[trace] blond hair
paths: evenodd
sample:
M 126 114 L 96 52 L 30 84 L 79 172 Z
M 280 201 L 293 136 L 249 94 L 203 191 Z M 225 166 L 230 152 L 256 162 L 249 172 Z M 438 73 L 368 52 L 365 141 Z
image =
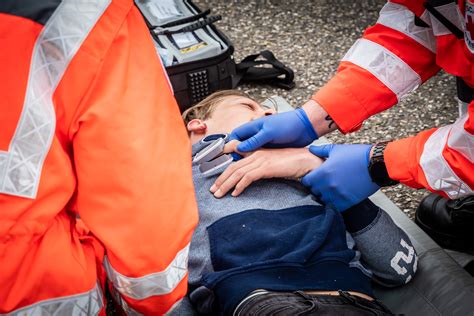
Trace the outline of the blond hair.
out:
M 222 90 L 213 93 L 195 105 L 186 110 L 182 113 L 182 117 L 186 124 L 193 119 L 198 119 L 205 120 L 210 118 L 216 106 L 227 97 L 232 96 L 244 97 L 254 100 L 247 94 L 239 90 Z

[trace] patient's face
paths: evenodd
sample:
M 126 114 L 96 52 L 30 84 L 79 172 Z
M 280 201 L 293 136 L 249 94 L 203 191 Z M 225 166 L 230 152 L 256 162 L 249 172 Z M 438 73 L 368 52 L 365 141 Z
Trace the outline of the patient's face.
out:
M 274 110 L 269 109 L 265 109 L 258 103 L 248 98 L 239 96 L 228 96 L 216 106 L 212 114 L 210 119 L 206 120 L 209 134 L 216 133 L 229 133 L 234 129 L 247 122 L 269 115 L 274 114 Z

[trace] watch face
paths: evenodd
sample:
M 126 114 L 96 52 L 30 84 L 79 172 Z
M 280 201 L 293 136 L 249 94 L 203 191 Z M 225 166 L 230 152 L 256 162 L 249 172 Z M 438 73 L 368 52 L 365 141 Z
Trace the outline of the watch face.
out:
M 388 174 L 385 164 L 383 160 L 375 160 L 377 161 L 373 161 L 370 167 L 370 174 L 373 181 L 374 182 L 381 187 L 393 185 L 398 183 L 398 182 L 391 179 Z
M 383 161 L 377 161 L 373 163 L 371 170 L 371 174 L 374 179 L 376 183 L 386 180 L 387 174 L 385 164 Z

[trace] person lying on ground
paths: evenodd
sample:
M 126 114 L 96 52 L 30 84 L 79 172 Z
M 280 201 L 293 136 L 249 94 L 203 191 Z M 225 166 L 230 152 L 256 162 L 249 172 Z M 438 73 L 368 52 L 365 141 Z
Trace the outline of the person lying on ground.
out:
M 189 258 L 189 300 L 175 307 L 174 314 L 183 315 L 190 301 L 199 314 L 270 315 L 390 315 L 390 311 L 374 298 L 371 281 L 388 286 L 404 285 L 413 278 L 417 265 L 417 256 L 409 238 L 391 219 L 385 212 L 367 200 L 341 213 L 318 203 L 308 190 L 297 181 L 288 178 L 298 179 L 323 162 L 304 148 L 280 150 L 262 149 L 241 160 L 249 159 L 253 156 L 259 156 L 262 162 L 279 169 L 278 178 L 257 180 L 236 198 L 228 194 L 217 199 L 209 190 L 218 175 L 224 171 L 224 166 L 207 175 L 201 172 L 198 165 L 193 166 L 193 177 L 200 216 L 200 220 L 191 242 Z M 214 93 L 196 106 L 183 114 L 192 144 L 192 153 L 194 157 L 208 148 L 211 141 L 225 135 L 244 122 L 275 113 L 273 109 L 265 109 L 242 92 L 230 90 Z

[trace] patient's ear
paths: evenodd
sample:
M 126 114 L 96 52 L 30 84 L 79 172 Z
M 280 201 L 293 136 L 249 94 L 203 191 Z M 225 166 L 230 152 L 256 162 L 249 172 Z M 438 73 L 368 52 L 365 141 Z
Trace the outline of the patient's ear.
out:
M 188 122 L 187 127 L 188 132 L 198 134 L 205 134 L 207 130 L 207 126 L 205 122 L 203 120 L 199 119 L 192 119 L 192 120 Z

